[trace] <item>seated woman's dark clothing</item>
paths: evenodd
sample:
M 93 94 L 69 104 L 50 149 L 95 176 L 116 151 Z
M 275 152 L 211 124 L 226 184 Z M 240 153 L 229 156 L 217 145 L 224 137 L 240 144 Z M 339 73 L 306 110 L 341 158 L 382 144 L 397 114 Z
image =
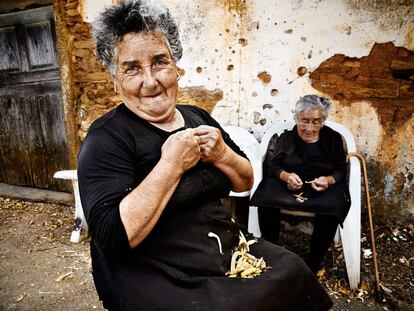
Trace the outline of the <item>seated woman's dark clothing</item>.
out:
M 340 224 L 342 224 L 349 210 L 350 204 L 350 198 L 346 178 L 346 158 L 342 138 L 339 133 L 324 125 L 320 131 L 320 138 L 317 142 L 311 143 L 304 142 L 299 136 L 296 125 L 292 130 L 286 131 L 280 135 L 265 168 L 265 176 L 251 200 L 251 205 L 273 208 L 280 208 L 296 210 L 334 216 L 338 219 Z M 278 177 L 281 171 L 295 172 L 304 182 L 303 188 L 293 191 L 288 189 L 285 183 Z M 308 182 L 320 176 L 329 176 L 333 176 L 336 182 L 325 191 L 319 192 L 314 190 Z M 297 201 L 294 195 L 301 193 L 301 197 L 309 198 L 303 202 Z
M 332 304 L 322 287 L 300 258 L 288 251 L 261 239 L 251 246 L 251 253 L 258 258 L 263 257 L 271 269 L 252 279 L 230 278 L 224 275 L 229 269 L 232 250 L 238 243 L 239 230 L 245 230 L 230 218 L 228 209 L 222 205 L 220 199 L 228 195 L 231 184 L 226 175 L 212 165 L 200 162 L 184 174 L 175 192 L 157 223 L 148 236 L 135 249 L 129 246 L 127 235 L 120 216 L 119 205 L 123 198 L 142 182 L 160 159 L 162 146 L 166 139 L 175 132 L 167 132 L 140 118 L 124 106 L 120 106 L 99 119 L 91 126 L 78 157 L 80 190 L 82 203 L 91 233 L 91 250 L 94 280 L 98 293 L 106 308 L 113 310 L 239 310 L 327 310 Z M 219 128 L 227 145 L 241 156 L 246 157 L 214 119 L 203 110 L 192 106 L 177 106 L 185 121 L 185 128 L 194 128 L 203 124 Z M 220 237 L 223 255 L 216 240 L 208 236 L 211 231 Z
M 258 206 L 259 221 L 262 237 L 276 244 L 279 244 L 280 214 L 280 208 L 315 213 L 314 230 L 312 235 L 310 251 L 306 261 L 312 271 L 317 272 L 321 261 L 332 241 L 339 223 L 341 226 L 350 208 L 350 199 L 348 187 L 346 180 L 346 158 L 342 138 L 339 133 L 326 126 L 322 127 L 319 133 L 319 139 L 314 143 L 305 142 L 298 134 L 297 125 L 292 130 L 286 131 L 280 135 L 274 147 L 266 157 L 264 164 L 264 177 L 253 196 L 251 200 L 251 205 Z M 303 182 L 303 186 L 297 190 L 290 190 L 285 182 L 279 178 L 282 171 L 293 172 L 298 175 Z M 310 182 L 321 176 L 331 176 L 335 179 L 335 183 L 331 185 L 324 191 L 315 191 Z M 297 194 L 306 199 L 297 201 Z

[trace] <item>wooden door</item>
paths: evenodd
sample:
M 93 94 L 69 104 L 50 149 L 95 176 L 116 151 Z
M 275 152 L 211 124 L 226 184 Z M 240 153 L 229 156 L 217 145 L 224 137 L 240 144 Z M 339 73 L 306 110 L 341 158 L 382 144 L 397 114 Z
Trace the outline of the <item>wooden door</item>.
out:
M 55 190 L 69 190 L 67 184 L 53 178 L 54 171 L 69 168 L 69 159 L 66 138 L 60 78 L 55 43 L 55 37 L 52 6 L 0 15 L 0 181 L 8 184 Z

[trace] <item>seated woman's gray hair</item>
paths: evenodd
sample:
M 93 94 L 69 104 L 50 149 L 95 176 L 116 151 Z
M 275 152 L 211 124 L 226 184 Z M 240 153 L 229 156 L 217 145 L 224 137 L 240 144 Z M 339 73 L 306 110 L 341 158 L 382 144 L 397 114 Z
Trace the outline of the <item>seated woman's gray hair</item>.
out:
M 312 110 L 321 110 L 322 112 L 323 120 L 325 121 L 328 117 L 331 104 L 331 102 L 327 99 L 326 98 L 315 95 L 307 95 L 300 98 L 296 104 L 294 114 L 294 118 L 297 122 L 297 117 L 301 112 L 306 113 L 307 113 Z
M 121 2 L 106 9 L 93 24 L 93 32 L 94 38 L 97 44 L 96 51 L 96 56 L 113 75 L 115 74 L 115 48 L 120 39 L 127 33 L 138 32 L 149 32 L 153 31 L 162 33 L 167 39 L 170 46 L 173 59 L 177 62 L 182 57 L 182 46 L 179 38 L 178 27 L 176 23 L 165 6 L 145 0 L 127 0 Z

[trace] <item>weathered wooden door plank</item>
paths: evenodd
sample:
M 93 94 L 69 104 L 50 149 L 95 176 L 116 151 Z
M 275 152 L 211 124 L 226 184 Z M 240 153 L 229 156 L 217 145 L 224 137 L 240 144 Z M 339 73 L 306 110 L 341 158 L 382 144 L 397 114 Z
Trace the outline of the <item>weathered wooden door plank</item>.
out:
M 43 155 L 47 160 L 44 166 L 47 173 L 45 175 L 49 177 L 48 184 L 53 188 L 65 189 L 69 188 L 68 183 L 57 180 L 53 178 L 54 172 L 67 168 L 69 163 L 69 156 L 66 141 L 66 135 L 64 126 L 64 116 L 62 107 L 63 107 L 60 94 L 49 94 L 42 97 L 38 96 L 39 119 L 41 126 L 42 141 L 48 142 L 43 145 Z M 50 108 L 54 106 L 54 110 Z
M 25 130 L 25 125 L 22 116 L 24 103 L 24 99 L 18 98 L 7 97 L 1 99 L 1 109 L 0 107 L 3 128 L 6 135 L 2 136 L 2 141 L 1 141 L 3 161 L 2 161 L 7 169 L 5 179 L 7 183 L 13 181 L 13 184 L 18 185 L 26 185 L 28 181 L 27 171 L 31 167 L 28 166 L 29 156 L 27 148 L 27 141 L 24 134 Z
M 0 15 L 0 149 L 0 181 L 15 185 L 70 191 L 70 184 L 53 178 L 55 171 L 69 168 L 69 157 L 67 147 L 59 70 L 56 55 L 52 6 L 42 8 Z

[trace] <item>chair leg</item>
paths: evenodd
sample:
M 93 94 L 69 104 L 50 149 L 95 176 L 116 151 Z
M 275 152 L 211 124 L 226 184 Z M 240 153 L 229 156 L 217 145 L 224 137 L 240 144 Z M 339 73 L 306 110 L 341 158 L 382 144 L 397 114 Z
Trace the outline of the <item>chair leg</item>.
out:
M 83 229 L 83 233 L 87 235 L 88 229 L 85 217 L 83 211 L 80 199 L 80 196 L 78 182 L 77 180 L 72 180 L 73 190 L 74 190 L 75 204 L 75 220 L 73 230 L 71 234 L 70 241 L 70 242 L 75 243 L 79 243 L 81 239 L 81 232 Z
M 360 239 L 361 235 L 361 215 L 360 204 L 356 204 L 351 208 L 347 217 L 344 222 L 343 226 L 340 230 L 342 244 L 346 266 L 349 283 L 351 289 L 357 289 L 359 284 L 360 278 L 360 261 L 361 253 L 360 249 L 361 245 Z
M 258 208 L 255 206 L 249 206 L 248 226 L 248 232 L 252 234 L 255 237 L 259 237 L 261 236 L 261 232 L 259 227 L 258 218 Z
M 334 237 L 334 245 L 337 246 L 341 244 L 340 230 L 340 226 L 338 226 Z

